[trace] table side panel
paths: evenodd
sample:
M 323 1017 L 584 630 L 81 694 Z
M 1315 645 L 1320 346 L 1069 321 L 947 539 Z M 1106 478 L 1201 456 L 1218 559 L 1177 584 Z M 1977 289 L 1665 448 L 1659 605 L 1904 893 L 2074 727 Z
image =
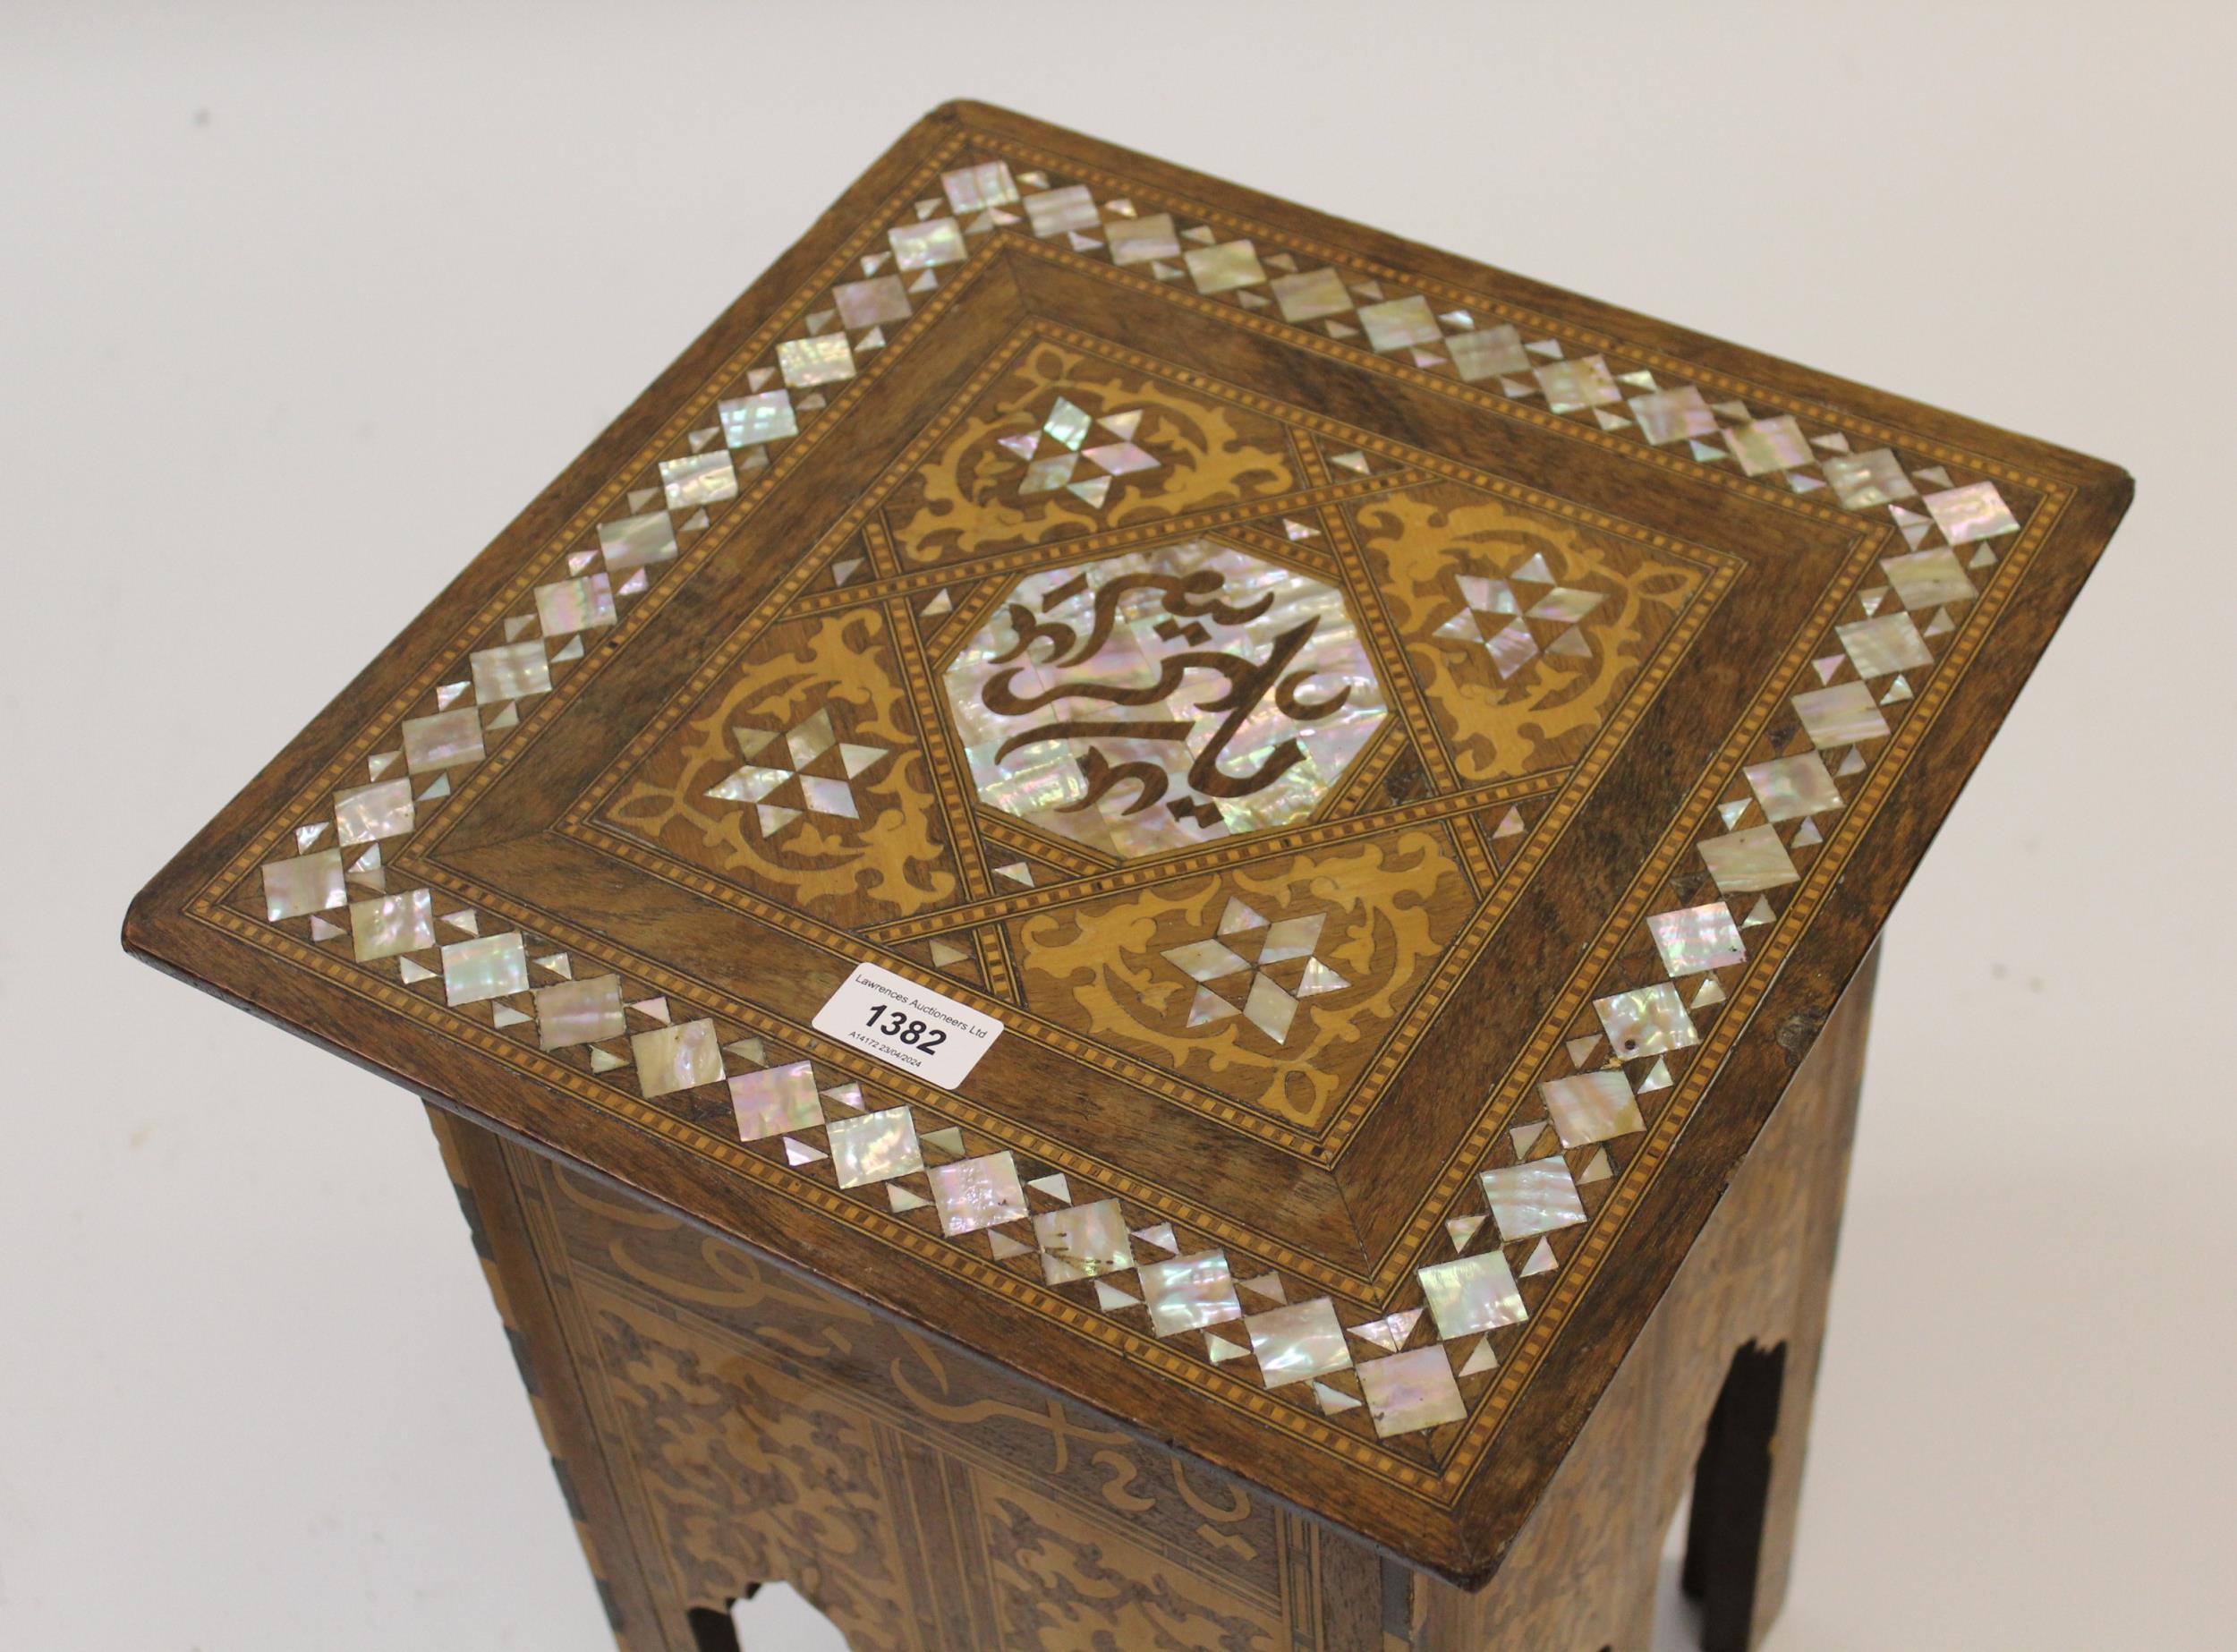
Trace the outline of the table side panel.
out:
M 1255 1652 L 1373 1652 L 1381 1643 L 1382 1569 L 1352 1540 L 1096 1417 L 547 1157 L 447 1120 L 441 1128 L 480 1137 L 474 1163 L 518 1213 L 526 1247 L 506 1258 L 508 1292 L 532 1289 L 556 1306 L 537 1331 L 536 1367 L 558 1365 L 573 1406 L 596 1423 L 599 1461 L 618 1494 L 594 1525 L 600 1554 L 626 1546 L 660 1623 L 679 1622 L 686 1607 L 726 1603 L 756 1581 L 787 1580 L 848 1633 L 850 1645 L 886 1652 L 979 1652 L 989 1647 L 1165 1644 Z

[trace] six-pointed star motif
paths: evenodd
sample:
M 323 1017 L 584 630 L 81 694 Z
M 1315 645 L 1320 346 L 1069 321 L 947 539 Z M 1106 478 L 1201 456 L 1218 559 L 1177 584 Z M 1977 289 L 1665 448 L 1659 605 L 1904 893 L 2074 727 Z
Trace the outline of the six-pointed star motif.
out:
M 1214 937 L 1164 950 L 1165 958 L 1199 984 L 1187 1022 L 1191 1028 L 1239 1014 L 1277 1043 L 1285 1043 L 1301 999 L 1344 989 L 1351 984 L 1314 954 L 1327 915 L 1317 913 L 1271 921 L 1241 900 L 1230 897 Z M 1241 979 L 1241 1003 L 1206 984 L 1216 982 L 1231 989 Z M 1274 967 L 1305 960 L 1294 977 Z M 1286 988 L 1276 974 L 1290 982 Z
M 804 811 L 849 818 L 860 818 L 852 782 L 889 754 L 889 747 L 838 740 L 828 707 L 809 716 L 780 737 L 778 732 L 736 726 L 731 731 L 745 763 L 707 791 L 707 796 L 755 805 L 762 836 L 770 838 L 799 818 Z M 797 788 L 782 802 L 770 801 L 790 783 Z M 790 806 L 795 795 L 800 806 Z

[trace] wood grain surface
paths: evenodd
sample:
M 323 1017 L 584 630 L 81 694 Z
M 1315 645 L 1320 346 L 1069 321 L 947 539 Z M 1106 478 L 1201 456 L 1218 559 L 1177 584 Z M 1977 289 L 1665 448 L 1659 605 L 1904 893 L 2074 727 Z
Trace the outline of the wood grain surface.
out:
M 1004 111 L 956 103 L 908 132 L 145 889 L 125 922 L 130 949 L 480 1122 L 931 1333 L 1459 1583 L 1481 1583 L 1526 1535 L 2128 503 L 2117 468 L 1268 198 Z M 1160 635 L 1289 720 L 1202 762 L 1209 721 L 1157 763 L 996 717 L 1158 804 L 1096 822 L 1024 804 L 978 728 L 1002 643 L 1143 570 L 1169 581 Z M 1043 1268 L 1031 1215 L 1116 1200 L 1146 1260 L 1216 1256 L 1246 1290 L 1238 1312 L 1325 1299 L 1346 1357 L 1315 1383 L 1269 1384 L 1238 1318 L 1176 1331 Z M 866 959 L 1004 1021 L 1006 1032 L 959 1090 L 943 1090 L 813 1031 L 816 1009 Z M 1411 1314 L 1398 1346 L 1445 1349 L 1461 1415 L 1405 1427 L 1361 1401 L 1376 1326 Z M 1521 1319 L 1439 1341 L 1420 1270 L 1496 1252 L 1517 1274 Z M 1572 1180 L 1582 1219 L 1518 1239 L 1485 1225 L 1481 1175 L 1541 1159 Z M 753 1136 L 725 1082 L 807 1063 L 821 1097 L 812 1128 Z M 908 1120 L 923 1166 L 849 1184 L 832 1163 L 851 1114 Z M 1601 1040 L 1627 992 L 1683 993 L 1695 1039 L 1628 1059 Z M 940 1172 L 965 1162 L 1034 1185 L 1007 1228 L 956 1227 Z M 1637 1122 L 1556 1138 L 1548 1084 L 1619 1071 Z M 1735 923 L 1743 956 L 1677 962 L 1648 920 L 1714 906 Z M 1764 827 L 1794 875 L 1775 886 L 1721 881 L 1701 845 Z M 1357 662 L 1346 718 L 1323 708 L 1337 666 L 1277 682 L 1259 663 L 1306 644 Z M 1243 617 L 1255 578 L 1315 623 Z M 970 197 L 997 166 L 1015 186 L 998 220 Z M 790 434 L 749 423 L 781 391 Z M 1194 975 L 1215 941 L 1237 965 Z

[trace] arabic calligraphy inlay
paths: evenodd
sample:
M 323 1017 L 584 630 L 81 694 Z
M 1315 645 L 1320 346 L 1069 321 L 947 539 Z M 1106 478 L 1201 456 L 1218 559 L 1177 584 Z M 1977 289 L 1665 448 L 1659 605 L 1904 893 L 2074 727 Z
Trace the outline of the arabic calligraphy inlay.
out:
M 1384 695 L 1341 594 L 1324 582 L 1211 540 L 1198 539 L 1024 578 L 946 670 L 946 688 L 981 801 L 1057 835 L 1127 858 L 1291 823 L 1309 814 L 1365 747 L 1388 712 Z

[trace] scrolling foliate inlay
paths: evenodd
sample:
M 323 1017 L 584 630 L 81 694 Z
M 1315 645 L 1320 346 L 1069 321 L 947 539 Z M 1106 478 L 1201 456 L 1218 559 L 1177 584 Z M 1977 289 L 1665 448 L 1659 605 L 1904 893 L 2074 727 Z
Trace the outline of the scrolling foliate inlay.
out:
M 729 1339 L 668 1311 L 600 1290 L 586 1296 L 597 1340 L 595 1373 L 639 1476 L 659 1548 L 687 1600 L 728 1600 L 756 1582 L 787 1581 L 846 1633 L 849 1647 L 883 1652 L 963 1645 L 941 1611 L 959 1590 L 987 1589 L 1008 1645 L 1087 1651 L 1140 1643 L 1210 1652 L 1275 1652 L 1285 1641 L 1284 1613 L 1258 1574 L 1270 1570 L 1272 1519 L 1237 1491 L 1222 1486 L 1225 1507 L 1181 1485 L 1205 1513 L 1184 1537 L 1157 1503 L 1131 1492 L 1110 1471 L 1133 1469 L 1141 1454 L 1130 1445 L 1100 1449 L 1093 1467 L 1119 1494 L 1100 1511 L 991 1469 L 981 1457 L 951 1455 L 937 1439 L 898 1432 L 880 1409 L 855 1404 L 856 1376 L 835 1383 L 744 1351 Z M 926 1515 L 920 1463 L 938 1477 L 945 1514 Z M 1236 1509 L 1256 1543 L 1213 1525 Z M 964 1576 L 931 1574 L 956 1561 L 957 1542 L 974 1564 Z M 980 1393 L 963 1409 L 981 1413 L 1016 1409 Z
M 189 916 L 344 994 L 483 1053 L 604 1132 L 651 1129 L 765 1196 L 845 1222 L 863 1256 L 903 1249 L 1070 1333 L 1092 1336 L 1204 1393 L 1236 1390 L 1267 1426 L 1416 1493 L 1450 1503 L 1485 1452 L 1740 1035 L 1916 757 L 2026 584 L 2071 489 L 1976 447 L 1764 383 L 1529 309 L 1487 275 L 1481 293 L 1276 228 L 999 137 L 961 129 L 931 139 L 913 175 L 765 311 L 573 513 L 486 594 L 446 599 L 407 683 L 305 779 L 188 905 Z M 1686 757 L 1684 808 L 1606 917 L 1509 1074 L 1496 1075 L 1425 1198 L 1363 1297 L 1294 1250 L 1249 1257 L 1228 1212 L 1191 1206 L 957 1098 L 967 1141 L 921 1089 L 879 1099 L 975 1157 L 1010 1154 L 1033 1197 L 1116 1210 L 1136 1233 L 1189 1221 L 1221 1240 L 1180 1273 L 1271 1280 L 1274 1303 L 1328 1308 L 1355 1340 L 1365 1406 L 1344 1372 L 1280 1385 L 1288 1354 L 1141 1329 L 1141 1283 L 1050 1280 L 1059 1308 L 1037 1297 L 1038 1234 L 941 1233 L 921 1188 L 835 1183 L 825 1124 L 751 1136 L 729 1130 L 723 1080 L 761 1083 L 761 1040 L 813 1055 L 825 1097 L 865 1080 L 785 1018 L 671 961 L 631 953 L 560 900 L 484 883 L 440 860 L 444 836 L 549 746 L 542 737 L 722 558 L 768 562 L 775 583 L 608 769 L 617 784 L 717 699 L 769 626 L 880 615 L 910 706 L 882 736 L 840 694 L 823 726 L 807 685 L 702 721 L 687 784 L 689 822 L 609 830 L 611 791 L 584 791 L 554 830 L 715 900 L 755 887 L 754 921 L 837 954 L 958 938 L 1008 971 L 993 936 L 1066 906 L 1440 822 L 1483 903 L 1448 958 L 1456 977 L 1733 585 L 1754 570 L 1581 494 L 1567 502 L 1300 407 L 1325 362 L 1363 384 L 1559 448 L 1578 477 L 1603 464 L 1676 478 L 1705 503 L 1850 535 L 1853 549 L 1804 614 L 1765 638 L 1780 657 L 1715 748 Z M 1343 590 L 1391 712 L 1316 818 L 1199 851 L 1116 863 L 982 805 L 941 702 L 940 665 L 1019 577 L 1199 536 L 1260 549 Z M 758 531 L 856 431 L 892 430 L 904 371 L 1006 260 L 1030 261 L 1282 352 L 1281 400 L 1031 315 L 861 495 L 815 544 Z M 1196 932 L 1148 950 L 1198 1035 L 1305 1038 L 1365 979 L 1331 954 L 1335 917 L 1302 945 L 1303 901 L 1248 898 L 1235 928 L 1214 896 Z M 1527 1318 L 1474 1328 L 1507 1302 L 1485 1175 L 1528 1159 L 1572 1179 L 1586 1219 L 1509 1254 Z M 1033 1018 L 1011 1033 L 1193 1107 L 1178 1080 Z M 905 796 L 926 800 L 908 848 L 855 859 L 851 835 Z M 1403 490 L 1450 485 L 1433 543 L 1413 541 Z M 1423 1358 L 1425 1291 L 1457 1295 L 1466 1310 L 1434 1321 L 1445 1367 Z M 1426 1007 L 1391 1033 L 1383 1063 L 1400 1061 Z M 798 896 L 796 841 L 824 892 Z M 261 983 L 233 984 L 268 1009 L 286 1001 Z M 1655 516 L 1651 489 L 1623 508 Z
M 1368 1117 L 1438 1013 L 1454 947 L 1481 941 L 1563 789 L 1586 785 L 1692 631 L 1718 561 L 1573 507 L 1239 388 L 1161 374 L 1125 346 L 1033 321 L 1014 335 L 812 548 L 611 771 L 619 783 L 589 811 L 713 880 L 692 884 L 767 920 L 821 919 L 835 944 L 988 993 L 1014 1038 L 1033 1040 L 1291 1151 L 1332 1154 Z M 985 513 L 1050 530 L 1039 544 L 1008 532 L 925 571 L 911 571 L 905 522 L 962 430 L 991 437 L 999 498 Z M 823 1153 L 812 1109 L 764 1099 L 860 1092 L 756 1039 L 724 1045 L 756 1070 L 729 1073 L 744 1137 L 810 1165 Z M 1174 440 L 1159 408 L 1261 430 L 1294 491 L 1195 488 L 1203 445 Z M 914 842 L 957 846 L 936 882 L 887 877 L 860 839 L 889 802 L 920 827 Z M 1341 1377 L 1309 1391 L 1324 1416 L 1346 1414 Z M 869 708 L 906 700 L 887 728 L 863 721 Z M 889 1192 L 897 1213 L 924 1196 L 904 1184 Z M 1371 1425 L 1379 1435 L 1406 1431 L 1387 1408 Z
M 617 1445 L 641 1464 L 657 1542 L 689 1597 L 723 1600 L 753 1581 L 792 1580 L 854 1634 L 869 1612 L 893 1614 L 877 1631 L 937 1614 L 945 1588 L 927 1572 L 955 1537 L 982 1545 L 984 1573 L 1002 1590 L 1026 1551 L 1058 1545 L 1081 1589 L 1033 1639 L 1017 1619 L 1018 1644 L 1075 1644 L 1063 1632 L 1135 1638 L 1153 1623 L 1189 1637 L 1218 1609 L 1212 1646 L 1246 1622 L 1253 1639 L 1280 1626 L 1280 1532 L 1273 1509 L 1237 1484 L 1186 1466 L 1000 1371 L 953 1358 L 917 1333 L 557 1166 L 517 1153 L 517 1187 L 555 1240 L 545 1262 L 552 1286 L 578 1306 L 587 1341 L 570 1351 L 581 1374 L 607 1398 Z M 926 1463 L 962 1505 L 963 1523 L 927 1525 L 904 1486 Z
M 1700 568 L 1613 535 L 1589 532 L 1555 516 L 1451 482 L 1431 482 L 1378 497 L 1354 508 L 1356 530 L 1423 691 L 1427 711 L 1463 782 L 1479 784 L 1577 762 L 1705 579 Z
M 1278 498 L 1304 485 L 1283 427 L 1277 420 L 1246 407 L 1192 393 L 1161 377 L 1042 339 L 1033 343 L 955 423 L 923 464 L 889 498 L 880 515 L 904 566 L 916 567 L 975 558 L 1218 506 Z
M 1348 1097 L 1387 1033 L 1410 1005 L 1476 904 L 1450 839 L 1442 828 L 1415 828 L 1039 914 L 1011 924 L 1029 1007 L 1289 1123 L 1310 1130 L 1323 1125 Z
M 1163 1554 L 1125 1540 L 1108 1528 L 1086 1525 L 1059 1506 L 1015 1483 L 985 1482 L 979 1488 L 982 1543 L 1006 1644 L 1049 1652 L 1105 1652 L 1123 1647 L 1153 1647 L 1177 1652 L 1283 1652 L 1285 1625 L 1276 1611 L 1255 1611 L 1238 1592 L 1176 1567 Z
M 608 1398 L 630 1443 L 661 1545 L 687 1599 L 724 1601 L 743 1594 L 747 1584 L 779 1580 L 791 1582 L 846 1635 L 848 1645 L 871 1652 L 909 1652 L 904 1629 L 914 1605 L 904 1572 L 899 1525 L 881 1490 L 880 1452 L 872 1421 L 825 1387 L 752 1359 L 656 1310 L 608 1296 L 596 1307 L 597 1353 Z
M 770 628 L 714 694 L 673 730 L 608 805 L 612 819 L 679 858 L 760 894 L 848 927 L 907 916 L 955 899 L 961 887 L 951 851 L 932 809 L 920 731 L 893 657 L 889 623 L 880 609 L 868 608 L 795 620 Z

